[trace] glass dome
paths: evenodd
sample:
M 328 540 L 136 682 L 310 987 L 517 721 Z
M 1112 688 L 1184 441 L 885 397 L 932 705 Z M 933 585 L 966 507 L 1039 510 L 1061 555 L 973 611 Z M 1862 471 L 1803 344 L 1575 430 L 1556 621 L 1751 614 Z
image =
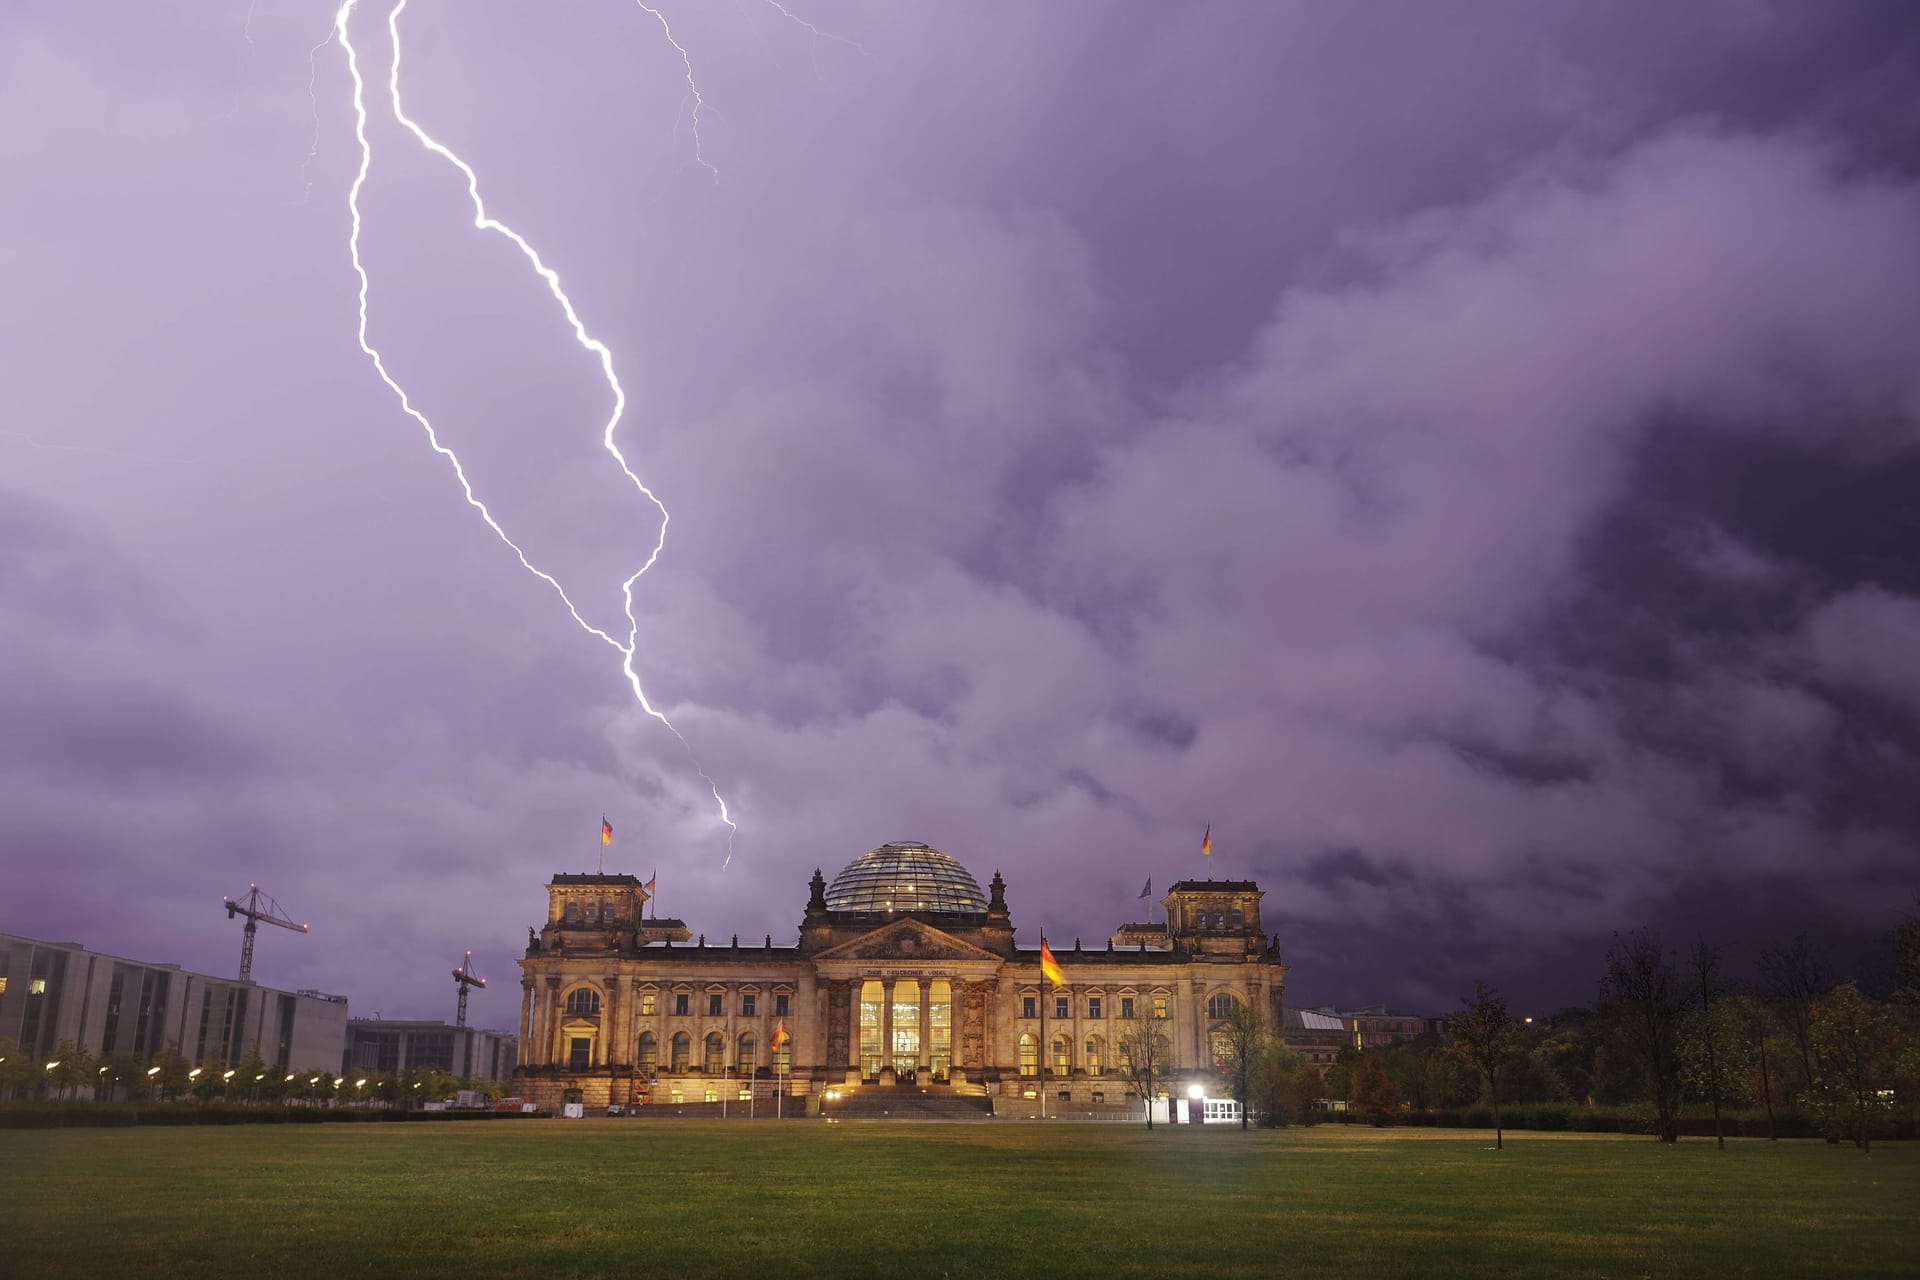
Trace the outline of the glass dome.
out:
M 987 900 L 973 877 L 953 858 L 920 842 L 892 842 L 858 856 L 837 874 L 826 894 L 829 911 L 856 913 L 929 912 L 956 914 L 977 914 L 986 912 Z

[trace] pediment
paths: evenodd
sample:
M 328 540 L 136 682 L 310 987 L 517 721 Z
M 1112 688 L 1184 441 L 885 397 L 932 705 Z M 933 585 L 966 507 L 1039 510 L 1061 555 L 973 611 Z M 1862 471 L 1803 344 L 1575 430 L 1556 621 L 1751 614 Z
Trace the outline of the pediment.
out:
M 881 960 L 903 962 L 926 960 L 949 961 L 1002 961 L 1002 957 L 954 937 L 921 921 L 906 919 L 884 926 L 823 951 L 815 958 L 820 961 L 839 960 Z

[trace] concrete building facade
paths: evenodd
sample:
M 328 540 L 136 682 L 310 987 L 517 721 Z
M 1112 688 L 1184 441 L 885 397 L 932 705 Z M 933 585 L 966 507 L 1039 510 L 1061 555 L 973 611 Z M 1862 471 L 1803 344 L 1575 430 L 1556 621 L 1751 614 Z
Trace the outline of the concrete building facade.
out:
M 187 971 L 177 965 L 146 963 L 90 950 L 77 944 L 44 941 L 0 933 L 0 1040 L 11 1040 L 37 1061 L 47 1061 L 61 1042 L 70 1041 L 97 1059 L 124 1053 L 147 1062 L 169 1047 L 200 1065 L 232 1066 L 256 1050 L 268 1066 L 281 1070 L 334 1070 L 341 1057 L 348 1017 L 345 998 L 314 992 L 289 992 Z
M 349 1076 L 431 1069 L 474 1081 L 499 1082 L 510 1080 L 518 1061 L 518 1044 L 514 1033 L 455 1026 L 441 1021 L 387 1019 L 349 1019 L 342 1073 Z
M 896 842 L 858 856 L 829 883 L 816 869 L 795 943 L 695 940 L 682 920 L 645 917 L 646 891 L 635 876 L 561 873 L 548 883 L 548 912 L 523 954 L 517 1092 L 542 1105 L 704 1101 L 748 1077 L 800 1095 L 834 1088 L 911 1083 L 1087 1103 L 1120 1103 L 1129 1097 L 1121 1053 L 1145 1021 L 1167 1038 L 1166 1087 L 1210 1079 L 1222 1047 L 1217 1034 L 1236 1004 L 1252 1004 L 1275 1026 L 1281 1023 L 1285 974 L 1276 942 L 1261 931 L 1259 887 L 1250 881 L 1180 880 L 1165 896 L 1166 923 L 1121 925 L 1103 947 L 1053 946 L 1063 981 L 1052 983 L 1042 972 L 1039 947 L 1017 947 L 1002 878 L 995 872 L 986 893 L 958 861 L 921 843 Z

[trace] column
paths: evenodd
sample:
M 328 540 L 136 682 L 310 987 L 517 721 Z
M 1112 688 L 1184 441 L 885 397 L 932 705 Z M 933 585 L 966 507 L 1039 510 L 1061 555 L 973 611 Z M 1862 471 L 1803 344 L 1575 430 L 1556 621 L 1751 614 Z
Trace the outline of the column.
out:
M 881 1069 L 886 1069 L 892 1067 L 893 1041 L 893 1012 L 895 980 L 891 978 L 883 979 L 882 1041 L 881 1046 Z
M 595 1038 L 595 1052 L 592 1062 L 595 1067 L 607 1066 L 616 1061 L 614 1041 L 620 1027 L 623 1006 L 622 995 L 617 975 L 606 975 L 603 985 L 606 991 L 605 1002 L 601 1020 L 600 1035 Z
M 562 981 L 556 975 L 546 978 L 545 1011 L 543 1022 L 544 1064 L 553 1065 L 565 1059 L 556 1055 L 558 1048 L 557 1041 L 559 1033 L 559 989 Z
M 529 976 L 522 980 L 523 996 L 520 1015 L 518 1052 L 521 1060 L 530 1063 L 532 1059 L 531 1045 L 529 1039 L 531 1028 L 531 1019 L 534 984 L 533 978 Z
M 924 972 L 919 978 L 921 989 L 920 1018 L 920 1043 L 915 1070 L 931 1072 L 933 1058 L 932 1045 L 932 1032 L 933 984 L 936 978 Z

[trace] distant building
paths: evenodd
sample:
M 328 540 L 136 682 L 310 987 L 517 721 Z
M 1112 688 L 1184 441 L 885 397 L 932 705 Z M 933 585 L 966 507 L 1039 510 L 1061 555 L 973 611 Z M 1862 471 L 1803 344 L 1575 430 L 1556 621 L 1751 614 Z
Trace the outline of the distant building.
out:
M 1345 1020 L 1335 1014 L 1321 1010 L 1299 1010 L 1287 1008 L 1284 1012 L 1281 1040 L 1285 1046 L 1301 1054 L 1311 1065 L 1325 1069 L 1336 1061 L 1339 1055 L 1351 1042 L 1351 1033 Z
M 1039 948 L 1016 946 L 1002 879 L 995 873 L 986 892 L 955 858 L 922 844 L 896 841 L 855 857 L 830 883 L 816 869 L 795 943 L 693 940 L 683 922 L 645 917 L 646 890 L 631 874 L 560 874 L 547 884 L 548 914 L 524 954 L 517 1092 L 543 1104 L 714 1101 L 745 1077 L 776 1080 L 793 1093 L 940 1087 L 990 1095 L 1120 1105 L 1132 1096 L 1120 1061 L 1129 1031 L 1156 1018 L 1172 1053 L 1155 1091 L 1211 1080 L 1223 1046 L 1221 1028 L 1236 1006 L 1250 1004 L 1272 1023 L 1280 1018 L 1286 966 L 1260 923 L 1260 889 L 1251 881 L 1181 880 L 1165 896 L 1166 924 L 1125 924 L 1102 946 L 1048 939 L 1065 981 L 1057 986 L 1042 975 Z
M 374 1019 L 349 1019 L 342 1070 L 345 1075 L 431 1069 L 474 1080 L 503 1081 L 510 1079 L 517 1064 L 517 1046 L 514 1033 L 455 1026 L 439 1021 Z
M 0 1040 L 12 1040 L 36 1061 L 48 1061 L 61 1042 L 70 1041 L 98 1059 L 123 1053 L 147 1062 L 169 1047 L 202 1066 L 233 1066 L 255 1051 L 274 1070 L 332 1070 L 340 1060 L 348 1017 L 346 998 L 314 992 L 288 992 L 187 971 L 175 964 L 146 963 L 93 951 L 77 944 L 48 942 L 0 933 Z
M 1445 1036 L 1450 1020 L 1408 1013 L 1379 1005 L 1340 1011 L 1330 1005 L 1286 1010 L 1282 1033 L 1283 1044 L 1305 1055 L 1312 1064 L 1323 1067 L 1332 1064 L 1344 1048 L 1367 1049 L 1429 1034 Z

